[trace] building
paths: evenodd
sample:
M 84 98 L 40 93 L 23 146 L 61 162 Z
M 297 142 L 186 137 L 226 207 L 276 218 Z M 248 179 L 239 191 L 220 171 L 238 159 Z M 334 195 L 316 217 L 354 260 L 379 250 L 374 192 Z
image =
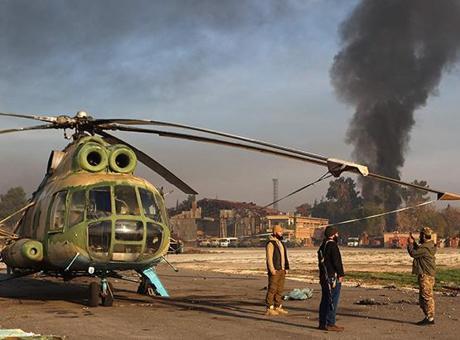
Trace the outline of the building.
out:
M 266 221 L 266 231 L 270 233 L 274 225 L 279 224 L 287 231 L 294 231 L 289 237 L 289 239 L 293 238 L 301 242 L 305 245 L 312 245 L 318 243 L 323 239 L 325 226 L 329 223 L 328 219 L 319 218 L 289 214 L 279 214 L 277 215 L 267 215 L 265 219 Z
M 253 203 L 237 202 L 214 199 L 203 199 L 196 202 L 192 201 L 192 206 L 190 210 L 183 211 L 171 217 L 170 221 L 173 237 L 176 237 L 186 242 L 194 242 L 198 238 L 223 237 L 239 237 L 252 236 L 271 232 L 274 225 L 282 225 L 285 230 L 285 236 L 287 239 L 301 243 L 305 245 L 312 245 L 319 242 L 323 239 L 325 225 L 329 224 L 327 219 L 310 217 L 291 214 L 274 213 L 273 209 L 260 207 Z
M 387 248 L 405 248 L 407 245 L 407 238 L 408 240 L 410 234 L 408 233 L 400 233 L 396 231 L 394 232 L 388 232 L 384 233 L 384 247 Z M 437 241 L 437 234 L 433 232 L 432 236 L 432 240 L 433 240 L 435 244 Z M 419 232 L 415 232 L 414 231 L 413 236 L 417 242 L 419 237 Z

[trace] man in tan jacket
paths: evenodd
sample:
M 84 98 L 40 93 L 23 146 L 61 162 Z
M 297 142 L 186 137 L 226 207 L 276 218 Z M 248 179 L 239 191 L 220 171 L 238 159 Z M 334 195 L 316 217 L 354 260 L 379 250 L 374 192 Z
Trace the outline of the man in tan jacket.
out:
M 268 277 L 268 286 L 266 298 L 266 308 L 267 306 L 266 315 L 268 316 L 285 315 L 289 313 L 282 307 L 282 294 L 284 287 L 285 278 L 289 265 L 286 248 L 282 241 L 283 237 L 283 228 L 279 225 L 275 225 L 266 245 L 266 258 Z

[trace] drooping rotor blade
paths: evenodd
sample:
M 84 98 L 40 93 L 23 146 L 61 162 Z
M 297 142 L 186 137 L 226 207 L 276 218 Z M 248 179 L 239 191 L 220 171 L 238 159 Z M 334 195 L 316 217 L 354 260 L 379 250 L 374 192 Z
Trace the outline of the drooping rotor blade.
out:
M 123 144 L 131 148 L 135 153 L 137 157 L 141 162 L 154 171 L 162 177 L 167 181 L 175 186 L 182 191 L 187 194 L 192 194 L 196 195 L 197 192 L 162 165 L 143 152 L 133 146 L 122 140 L 104 131 L 97 129 L 95 132 L 103 137 L 108 143 L 113 144 Z
M 329 158 L 321 159 L 313 158 L 303 155 L 303 152 L 299 152 L 291 149 L 287 152 L 268 149 L 249 145 L 211 138 L 180 133 L 158 130 L 119 125 L 120 124 L 107 124 L 106 128 L 123 131 L 155 134 L 159 136 L 196 141 L 209 143 L 229 146 L 239 148 L 266 153 L 312 163 L 319 165 L 326 166 L 333 175 L 337 177 L 344 171 L 357 173 L 363 176 L 369 176 L 380 180 L 397 184 L 408 187 L 412 187 L 421 190 L 436 193 L 439 200 L 460 200 L 460 195 L 455 193 L 451 193 L 417 185 L 377 174 L 371 173 L 366 166 L 346 161 Z M 263 142 L 267 147 L 272 147 L 270 143 Z M 273 149 L 279 149 L 279 146 L 274 145 Z
M 167 131 L 132 127 L 115 124 L 110 124 L 110 129 L 115 130 L 131 132 L 135 132 L 151 134 L 155 134 L 159 136 L 187 140 L 189 140 L 214 144 L 223 145 L 244 149 L 261 152 L 303 161 L 314 163 L 320 165 L 327 166 L 327 162 L 321 160 L 310 158 L 306 156 L 297 155 L 282 151 L 273 150 L 256 146 L 228 141 L 207 137 Z M 108 124 L 105 128 L 109 128 Z
M 460 195 L 455 193 L 445 192 L 414 184 L 405 182 L 388 177 L 385 176 L 372 173 L 369 173 L 368 176 L 371 177 L 384 181 L 415 188 L 424 191 L 432 192 L 437 194 L 437 199 L 440 200 L 460 200 Z
M 37 120 L 51 123 L 56 122 L 57 118 L 56 117 L 52 117 L 35 115 L 16 114 L 12 113 L 0 113 L 0 116 L 5 116 L 21 118 Z
M 14 132 L 18 132 L 32 130 L 36 130 L 51 129 L 56 128 L 56 126 L 52 124 L 48 124 L 44 125 L 41 125 L 29 127 L 20 128 L 6 129 L 0 130 L 0 134 L 2 134 Z
M 100 119 L 93 122 L 98 125 L 117 123 L 115 124 L 132 125 L 153 125 L 177 128 L 195 131 L 210 134 L 242 141 L 247 142 L 254 144 L 268 147 L 284 151 L 291 152 L 305 156 L 315 159 L 326 161 L 327 157 L 320 155 L 296 149 L 286 147 L 266 142 L 259 140 L 223 132 L 209 129 L 181 124 L 168 122 L 151 120 L 133 119 Z

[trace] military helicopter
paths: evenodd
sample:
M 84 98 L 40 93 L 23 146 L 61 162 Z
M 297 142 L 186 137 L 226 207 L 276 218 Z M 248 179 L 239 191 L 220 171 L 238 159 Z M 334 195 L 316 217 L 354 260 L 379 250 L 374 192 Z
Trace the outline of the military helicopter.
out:
M 162 284 L 155 269 L 168 251 L 170 240 L 170 229 L 162 191 L 145 180 L 134 175 L 138 160 L 186 194 L 197 194 L 197 192 L 162 165 L 140 150 L 106 131 L 123 131 L 158 135 L 164 137 L 211 143 L 265 153 L 311 163 L 327 167 L 329 173 L 337 177 L 345 171 L 435 193 L 440 200 L 459 200 L 460 195 L 420 186 L 372 173 L 366 166 L 231 134 L 197 127 L 160 121 L 133 119 L 95 119 L 82 110 L 75 115 L 45 116 L 8 113 L 0 113 L 0 116 L 14 117 L 41 121 L 46 124 L 28 127 L 0 130 L 0 134 L 37 130 L 64 129 L 64 135 L 72 141 L 61 151 L 51 151 L 45 176 L 26 206 L 18 212 L 23 214 L 13 231 L 0 229 L 0 233 L 7 237 L 8 241 L 1 253 L 1 260 L 6 264 L 12 279 L 39 272 L 62 277 L 67 280 L 80 276 L 90 276 L 99 278 L 99 282 L 90 282 L 88 289 L 88 305 L 94 307 L 98 305 L 111 306 L 114 300 L 113 287 L 108 278 L 123 278 L 122 271 L 136 270 L 141 279 L 137 292 L 141 294 L 168 296 L 168 292 Z M 194 134 L 136 127 L 140 125 L 149 125 L 193 131 Z M 66 130 L 73 130 L 72 136 L 68 136 Z

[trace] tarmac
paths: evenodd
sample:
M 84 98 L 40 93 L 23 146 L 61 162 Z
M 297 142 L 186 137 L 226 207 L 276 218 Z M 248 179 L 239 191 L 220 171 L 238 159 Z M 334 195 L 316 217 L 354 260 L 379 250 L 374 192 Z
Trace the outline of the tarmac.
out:
M 385 289 L 354 287 L 343 287 L 338 311 L 337 324 L 346 327 L 343 333 L 325 332 L 317 329 L 318 323 L 317 312 L 320 298 L 319 285 L 290 280 L 286 281 L 286 292 L 295 288 L 310 288 L 314 290 L 312 299 L 303 301 L 286 301 L 285 306 L 290 314 L 282 317 L 268 317 L 264 315 L 264 303 L 267 281 L 264 275 L 252 276 L 184 269 L 176 273 L 162 264 L 157 271 L 170 294 L 170 298 L 153 297 L 136 294 L 137 283 L 112 279 L 115 291 L 115 301 L 112 307 L 87 307 L 87 286 L 91 279 L 82 277 L 66 283 L 59 279 L 44 277 L 28 277 L 2 283 L 0 287 L 0 329 L 21 329 L 27 332 L 63 337 L 67 339 L 265 339 L 335 339 L 398 339 L 402 338 L 433 339 L 458 339 L 457 331 L 460 325 L 460 297 L 436 295 L 437 316 L 435 325 L 422 327 L 414 324 L 424 316 L 417 304 L 418 294 L 413 290 Z M 355 304 L 363 300 L 378 304 L 366 305 Z M 1 274 L 0 279 L 4 279 L 5 275 Z

